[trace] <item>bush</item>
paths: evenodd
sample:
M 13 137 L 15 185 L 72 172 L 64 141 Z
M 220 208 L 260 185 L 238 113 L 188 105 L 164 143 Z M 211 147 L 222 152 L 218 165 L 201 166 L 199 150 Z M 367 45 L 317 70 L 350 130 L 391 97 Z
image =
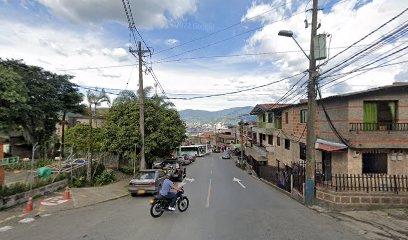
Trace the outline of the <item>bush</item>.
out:
M 99 163 L 98 163 L 95 168 L 93 172 L 93 177 L 94 179 L 98 176 L 102 174 L 105 170 L 105 166 L 103 164 Z
M 119 167 L 119 171 L 128 175 L 133 175 L 133 169 L 129 167 L 125 166 L 120 168 Z
M 86 177 L 84 176 L 82 176 L 78 178 L 73 178 L 71 182 L 71 186 L 74 187 L 81 188 L 79 187 L 84 187 L 86 184 Z
M 106 170 L 102 172 L 103 173 L 95 177 L 95 185 L 105 185 L 114 182 L 115 180 L 114 172 L 111 170 Z

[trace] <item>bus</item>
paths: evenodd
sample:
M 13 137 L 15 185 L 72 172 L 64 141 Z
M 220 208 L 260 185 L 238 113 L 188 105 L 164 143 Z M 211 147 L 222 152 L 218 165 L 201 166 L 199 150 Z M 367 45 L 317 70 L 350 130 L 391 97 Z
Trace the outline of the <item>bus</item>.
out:
M 181 146 L 176 149 L 176 153 L 178 157 L 179 156 L 186 154 L 193 156 L 195 156 L 200 157 L 205 155 L 208 154 L 208 149 L 207 145 L 191 145 L 187 146 Z

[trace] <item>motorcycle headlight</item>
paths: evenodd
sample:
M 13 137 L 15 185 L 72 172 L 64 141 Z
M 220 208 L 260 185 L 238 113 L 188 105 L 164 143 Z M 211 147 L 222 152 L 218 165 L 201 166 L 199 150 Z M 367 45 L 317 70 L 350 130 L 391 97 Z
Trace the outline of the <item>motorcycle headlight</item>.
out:
M 154 203 L 154 199 L 150 199 L 150 201 L 149 201 L 151 205 Z

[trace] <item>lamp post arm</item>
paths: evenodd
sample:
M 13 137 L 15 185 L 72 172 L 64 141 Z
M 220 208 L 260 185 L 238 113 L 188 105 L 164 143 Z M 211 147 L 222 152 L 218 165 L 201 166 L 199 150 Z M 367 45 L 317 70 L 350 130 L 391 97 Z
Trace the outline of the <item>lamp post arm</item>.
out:
M 292 35 L 291 39 L 292 38 L 301 50 L 304 54 L 309 60 L 310 61 L 312 60 L 310 58 L 300 45 Z

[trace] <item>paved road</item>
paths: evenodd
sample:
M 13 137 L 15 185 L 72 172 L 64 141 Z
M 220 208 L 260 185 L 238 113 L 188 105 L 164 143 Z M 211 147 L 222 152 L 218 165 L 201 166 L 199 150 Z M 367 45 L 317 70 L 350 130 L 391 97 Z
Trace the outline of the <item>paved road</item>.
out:
M 137 198 L 127 197 L 93 206 L 62 212 L 46 217 L 42 217 L 31 223 L 15 225 L 13 229 L 0 233 L 0 239 L 29 239 L 33 240 L 62 239 L 116 239 L 120 240 L 133 239 L 147 240 L 178 239 L 200 240 L 279 239 L 361 239 L 358 235 L 329 217 L 321 215 L 301 205 L 280 192 L 268 186 L 234 166 L 231 160 L 220 160 L 220 154 L 213 154 L 202 158 L 198 158 L 196 163 L 189 167 L 187 173 L 189 178 L 195 178 L 194 182 L 185 184 L 186 195 L 190 198 L 190 208 L 184 213 L 177 212 L 167 213 L 157 219 L 150 217 L 148 201 L 151 197 L 141 197 Z M 234 177 L 240 179 L 245 188 L 232 181 Z

